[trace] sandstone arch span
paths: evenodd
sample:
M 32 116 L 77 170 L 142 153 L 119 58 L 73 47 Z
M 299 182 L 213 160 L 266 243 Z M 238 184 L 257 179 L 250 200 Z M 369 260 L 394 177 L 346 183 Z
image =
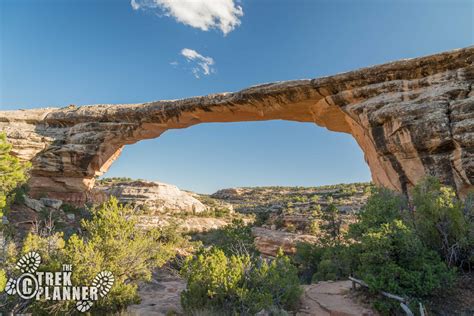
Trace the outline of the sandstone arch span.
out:
M 202 123 L 271 120 L 286 120 L 315 123 L 330 130 L 351 134 L 363 150 L 375 183 L 406 193 L 410 187 L 426 174 L 431 174 L 456 187 L 458 193 L 463 194 L 474 187 L 474 94 L 472 87 L 474 80 L 474 46 L 464 49 L 413 59 L 394 62 L 318 79 L 280 82 L 256 86 L 233 93 L 224 93 L 178 100 L 150 102 L 139 104 L 104 105 L 10 111 L 0 111 L 0 129 L 6 133 L 13 146 L 13 154 L 33 163 L 30 182 L 32 195 L 44 194 L 77 203 L 93 198 L 94 179 L 106 171 L 125 145 L 145 139 L 158 137 L 167 130 L 187 127 Z

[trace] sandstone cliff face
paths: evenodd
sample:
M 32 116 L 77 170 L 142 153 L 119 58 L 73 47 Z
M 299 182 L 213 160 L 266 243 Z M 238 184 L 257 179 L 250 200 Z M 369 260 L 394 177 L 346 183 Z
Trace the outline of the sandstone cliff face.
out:
M 164 213 L 168 214 L 185 212 L 186 213 L 199 213 L 206 210 L 206 206 L 186 192 L 182 191 L 173 185 L 157 182 L 137 180 L 129 182 L 115 183 L 109 186 L 101 186 L 97 188 L 102 191 L 108 196 L 115 196 L 121 203 L 130 203 L 145 210 L 150 215 Z
M 426 174 L 436 175 L 445 183 L 455 186 L 459 194 L 465 194 L 474 185 L 474 93 L 471 88 L 474 81 L 474 46 L 463 49 L 415 59 L 399 61 L 319 79 L 287 81 L 256 86 L 234 93 L 225 93 L 179 100 L 151 102 L 140 104 L 99 105 L 56 109 L 51 108 L 0 112 L 0 131 L 4 131 L 13 146 L 13 154 L 23 159 L 32 161 L 33 167 L 30 185 L 32 194 L 46 193 L 51 197 L 79 203 L 94 197 L 94 179 L 105 172 L 119 155 L 124 146 L 145 139 L 159 137 L 165 130 L 188 127 L 199 123 L 271 120 L 278 119 L 315 123 L 330 130 L 351 134 L 363 150 L 375 183 L 404 192 Z

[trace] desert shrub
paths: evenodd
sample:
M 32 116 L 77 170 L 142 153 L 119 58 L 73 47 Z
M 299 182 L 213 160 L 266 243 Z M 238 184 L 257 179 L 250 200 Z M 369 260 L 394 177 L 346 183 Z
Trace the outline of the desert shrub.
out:
M 397 219 L 401 219 L 403 214 L 406 213 L 407 205 L 406 199 L 400 194 L 384 188 L 372 188 L 372 193 L 366 204 L 358 215 L 358 221 L 350 226 L 349 232 L 352 237 L 359 236 L 363 234 L 373 227 L 378 227 L 383 224 L 390 222 Z
M 296 267 L 291 262 L 289 257 L 283 254 L 281 248 L 276 258 L 269 262 L 265 260 L 258 259 L 256 264 L 258 268 L 251 270 L 251 276 L 249 282 L 249 287 L 259 293 L 269 293 L 272 298 L 272 305 L 282 309 L 293 309 L 297 307 L 299 299 L 299 297 L 302 293 Z
M 448 264 L 460 266 L 473 258 L 473 204 L 471 198 L 462 201 L 457 198 L 452 190 L 439 184 L 437 180 L 428 178 L 415 187 L 412 195 L 413 199 L 410 204 L 402 195 L 383 189 L 373 189 L 367 203 L 358 215 L 358 221 L 350 226 L 348 234 L 339 232 L 337 214 L 333 209 L 322 213 L 325 222 L 321 227 L 323 237 L 318 245 L 299 245 L 294 260 L 305 279 L 313 272 L 312 281 L 344 278 L 352 274 L 368 283 L 372 292 L 385 291 L 418 300 L 423 300 L 437 290 L 450 286 L 456 277 L 455 269 L 450 268 Z M 396 302 L 386 299 L 375 300 L 376 307 L 384 313 L 393 312 L 397 306 Z
M 81 207 L 78 207 L 74 205 L 68 203 L 64 203 L 61 205 L 61 209 L 66 213 L 72 213 L 77 215 L 81 215 L 83 210 Z
M 270 217 L 271 211 L 260 211 L 262 212 L 257 212 L 256 215 L 255 221 L 254 225 L 257 226 L 261 226 L 265 224 L 267 224 L 266 223 Z
M 351 273 L 352 265 L 351 260 L 353 260 L 350 254 L 350 248 L 344 240 L 344 236 L 341 229 L 342 221 L 339 211 L 333 202 L 332 198 L 329 198 L 330 203 L 327 208 L 322 212 L 320 208 L 313 213 L 315 218 L 311 223 L 310 228 L 313 234 L 318 234 L 320 241 L 316 244 L 307 244 L 303 243 L 298 245 L 294 261 L 297 265 L 299 269 L 299 273 L 303 281 L 310 282 L 315 282 L 325 280 L 334 280 L 345 279 Z
M 412 230 L 400 220 L 393 220 L 392 222 L 383 224 L 370 230 L 361 237 L 360 242 L 357 246 L 360 263 L 356 270 L 356 275 L 366 281 L 373 292 L 385 291 L 415 299 L 421 299 L 426 297 L 436 290 L 449 285 L 454 281 L 455 271 L 449 268 L 436 252 L 426 247 Z M 396 302 L 384 299 L 376 302 L 376 306 L 383 311 L 397 306 Z
M 434 250 L 444 257 L 447 263 L 452 266 L 467 266 L 470 268 L 474 263 L 474 208 L 470 197 L 464 201 L 457 198 L 455 192 L 452 188 L 441 185 L 438 179 L 429 177 L 418 184 L 413 191 L 413 203 L 414 207 L 412 224 L 415 230 L 422 240 L 429 248 Z
M 0 217 L 3 216 L 4 211 L 8 203 L 14 199 L 14 189 L 20 184 L 26 181 L 27 175 L 27 171 L 30 165 L 29 163 L 23 163 L 16 157 L 10 154 L 12 147 L 7 141 L 5 133 L 0 133 Z
M 300 279 L 303 283 L 311 283 L 313 276 L 317 269 L 325 250 L 321 245 L 301 242 L 296 245 L 296 253 L 292 258 L 294 265 L 298 268 Z
M 321 231 L 320 226 L 320 221 L 316 219 L 312 219 L 314 220 L 310 220 L 309 223 L 306 228 L 306 232 L 310 234 L 315 236 L 319 235 Z
M 284 223 L 282 217 L 280 217 L 280 216 L 276 218 L 273 222 L 274 226 L 275 224 L 276 229 L 282 229 L 284 227 Z
M 193 212 L 188 214 L 188 215 L 193 214 L 191 215 L 202 217 L 223 218 L 229 218 L 233 215 L 230 209 L 223 207 L 213 207 L 209 209 L 198 213 L 196 213 L 194 209 Z
M 307 283 L 315 283 L 319 281 L 330 280 L 337 280 L 346 279 L 353 272 L 353 268 L 357 265 L 357 257 L 353 252 L 353 247 L 344 243 L 326 244 L 321 244 L 299 243 L 296 248 L 296 254 L 292 259 L 294 264 L 298 267 L 299 275 L 302 282 Z
M 0 292 L 3 292 L 5 288 L 7 280 L 6 274 L 5 271 L 6 270 L 0 269 Z
M 446 209 L 444 213 L 440 209 L 442 205 L 446 206 L 447 200 L 460 202 L 449 194 L 449 190 L 443 189 L 432 179 L 426 179 L 414 188 L 412 205 L 409 205 L 404 197 L 396 193 L 383 189 L 374 190 L 366 205 L 359 215 L 359 221 L 349 227 L 349 235 L 353 242 L 351 247 L 356 258 L 353 262 L 353 269 L 355 275 L 368 283 L 372 291 L 376 292 L 381 290 L 415 299 L 424 299 L 438 289 L 449 286 L 455 278 L 455 271 L 448 267 L 446 257 L 441 257 L 442 253 L 438 243 L 433 243 L 434 235 L 424 233 L 436 231 L 438 218 L 435 214 L 450 213 Z M 395 307 L 395 302 L 386 299 L 376 301 L 376 307 L 383 312 L 387 312 Z M 451 212 L 458 214 L 451 207 Z M 421 224 L 420 220 L 427 221 Z
M 335 205 L 331 202 L 325 210 L 321 212 L 320 216 L 321 222 L 320 227 L 323 234 L 324 242 L 333 244 L 340 241 L 342 237 L 341 232 L 341 228 L 342 222 L 339 211 Z
M 91 211 L 91 218 L 87 220 L 83 219 L 81 223 L 84 235 L 72 235 L 67 241 L 63 237 L 63 233 L 53 231 L 50 235 L 30 233 L 24 240 L 21 253 L 25 253 L 33 250 L 38 252 L 42 257 L 42 265 L 40 269 L 47 271 L 59 271 L 62 264 L 68 263 L 73 265 L 72 282 L 76 285 L 88 285 L 98 273 L 105 270 L 112 272 L 115 278 L 115 282 L 110 292 L 93 305 L 92 310 L 97 313 L 117 311 L 122 309 L 131 304 L 139 302 L 137 291 L 137 286 L 140 281 L 150 280 L 153 268 L 163 265 L 175 255 L 178 247 L 187 246 L 187 241 L 167 228 L 144 230 L 137 228 L 137 221 L 132 208 L 120 205 L 115 197 Z M 51 314 L 60 314 L 66 311 L 74 311 L 75 302 L 69 301 L 35 301 L 28 307 L 28 311 L 41 315 L 47 311 Z
M 28 184 L 24 183 L 15 188 L 12 192 L 13 197 L 14 195 L 13 202 L 13 203 L 18 204 L 24 204 L 25 200 L 25 196 L 26 196 L 29 190 Z
M 354 266 L 353 262 L 355 259 L 353 256 L 350 246 L 338 243 L 334 245 L 323 248 L 320 260 L 317 265 L 314 273 L 312 276 L 312 282 L 314 283 L 319 281 L 328 280 L 336 280 L 347 279 L 348 275 L 352 274 L 352 269 Z
M 259 258 L 252 258 L 248 255 L 236 255 L 226 256 L 222 250 L 213 247 L 202 251 L 196 255 L 187 259 L 181 271 L 182 275 L 187 279 L 187 289 L 181 293 L 181 301 L 184 309 L 188 312 L 199 310 L 208 310 L 220 314 L 230 315 L 239 314 L 254 314 L 264 309 L 269 309 L 274 306 L 280 309 L 293 308 L 301 293 L 296 269 L 290 262 L 289 258 L 281 254 L 269 263 Z
M 246 254 L 253 255 L 257 255 L 258 252 L 254 244 L 254 238 L 251 232 L 251 226 L 244 223 L 243 219 L 234 219 L 230 224 L 222 228 L 209 232 L 200 238 L 207 244 L 211 244 L 215 247 L 221 249 L 227 256 L 234 255 Z
M 214 215 L 216 218 L 220 218 L 229 216 L 231 212 L 230 211 L 228 208 L 215 208 L 214 211 Z
M 350 226 L 350 237 L 357 238 L 374 228 L 386 223 L 390 223 L 396 220 L 400 220 L 411 229 L 414 233 L 427 248 L 435 251 L 451 266 L 466 267 L 471 270 L 474 263 L 474 208 L 473 197 L 469 196 L 464 200 L 459 199 L 452 188 L 440 184 L 438 179 L 431 177 L 427 177 L 415 186 L 412 192 L 412 200 L 410 206 L 406 198 L 399 194 L 385 189 L 378 189 L 374 190 L 365 207 L 359 214 L 358 222 Z
M 291 223 L 290 223 L 286 225 L 286 231 L 293 233 L 295 233 L 297 229 L 295 225 Z

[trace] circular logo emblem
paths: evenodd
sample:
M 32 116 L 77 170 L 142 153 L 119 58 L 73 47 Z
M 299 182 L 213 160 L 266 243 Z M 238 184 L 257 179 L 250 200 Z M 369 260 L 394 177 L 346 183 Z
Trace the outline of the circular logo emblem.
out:
M 21 298 L 26 299 L 30 299 L 34 297 L 37 293 L 38 291 L 38 282 L 36 278 L 33 274 L 29 273 L 25 273 L 20 276 L 16 281 L 16 289 L 17 293 Z

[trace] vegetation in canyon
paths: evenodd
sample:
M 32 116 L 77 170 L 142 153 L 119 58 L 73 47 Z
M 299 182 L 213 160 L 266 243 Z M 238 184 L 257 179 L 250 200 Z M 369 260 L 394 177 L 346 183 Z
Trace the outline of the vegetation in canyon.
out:
M 14 190 L 21 184 L 25 182 L 27 175 L 27 170 L 30 166 L 30 163 L 23 163 L 16 157 L 10 154 L 12 147 L 7 141 L 5 133 L 0 133 L 0 216 L 3 216 L 3 211 L 7 208 L 9 203 L 14 196 Z
M 89 219 L 83 219 L 81 225 L 83 233 L 65 238 L 63 232 L 56 230 L 51 219 L 42 221 L 36 230 L 30 232 L 18 247 L 13 241 L 9 243 L 7 252 L 2 265 L 10 276 L 17 274 L 15 264 L 21 255 L 34 250 L 41 255 L 42 261 L 41 271 L 57 271 L 66 262 L 73 265 L 72 283 L 79 285 L 89 284 L 100 271 L 109 271 L 115 276 L 115 282 L 107 296 L 100 298 L 98 302 L 92 306 L 92 310 L 98 312 L 108 312 L 121 310 L 131 304 L 138 302 L 137 288 L 138 282 L 150 280 L 153 269 L 160 267 L 175 257 L 178 249 L 186 249 L 194 247 L 188 240 L 169 227 L 161 227 L 145 230 L 138 228 L 136 216 L 132 207 L 119 204 L 116 199 L 112 199 L 91 210 Z M 28 311 L 38 315 L 45 314 L 60 314 L 74 312 L 75 302 L 69 301 L 24 301 L 12 296 L 7 297 L 3 294 L 0 302 L 1 310 L 19 312 Z
M 252 315 L 264 310 L 291 310 L 297 307 L 299 296 L 302 294 L 296 268 L 282 252 L 274 260 L 265 260 L 260 257 L 247 254 L 235 254 L 227 255 L 220 249 L 216 247 L 202 250 L 194 256 L 188 257 L 181 271 L 183 275 L 187 280 L 187 289 L 180 295 L 184 309 L 188 312 L 204 311 L 204 313 L 215 313 L 221 315 Z
M 7 142 L 5 133 L 0 133 L 0 244 L 4 243 L 5 238 L 4 236 L 7 232 L 8 228 L 6 219 L 3 215 L 8 213 L 9 207 L 15 197 L 15 192 L 18 187 L 25 182 L 27 175 L 27 171 L 30 165 L 29 163 L 21 163 L 18 158 L 14 157 L 10 153 L 12 146 Z M 7 281 L 6 270 L 0 265 L 0 292 L 3 292 Z M 0 249 L 2 256 L 0 257 L 0 264 L 5 260 L 1 260 L 4 256 L 3 249 Z
M 312 281 L 324 280 L 345 279 L 350 274 L 367 282 L 371 293 L 376 295 L 375 307 L 384 314 L 394 313 L 398 307 L 396 301 L 376 296 L 381 290 L 409 298 L 413 304 L 426 300 L 438 290 L 449 288 L 458 274 L 471 273 L 474 262 L 474 225 L 472 196 L 464 200 L 458 199 L 451 188 L 441 185 L 436 178 L 426 178 L 414 188 L 411 202 L 401 195 L 385 189 L 375 189 L 364 208 L 357 215 L 357 221 L 349 225 L 348 233 L 334 235 L 334 230 L 317 244 L 300 244 L 294 258 L 302 274 L 307 276 L 312 274 Z

